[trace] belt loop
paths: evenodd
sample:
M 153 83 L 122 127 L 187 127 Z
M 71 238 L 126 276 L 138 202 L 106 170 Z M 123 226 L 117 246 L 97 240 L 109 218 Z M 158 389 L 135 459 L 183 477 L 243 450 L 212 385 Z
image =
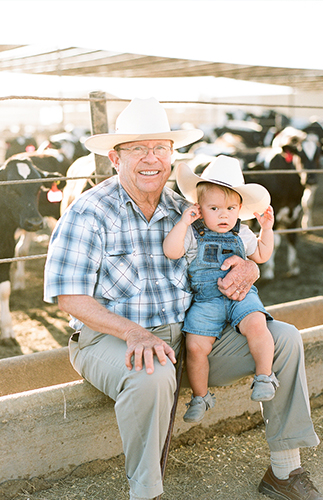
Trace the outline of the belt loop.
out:
M 76 331 L 70 338 L 72 341 L 77 342 L 78 342 L 80 333 L 81 333 L 80 331 Z

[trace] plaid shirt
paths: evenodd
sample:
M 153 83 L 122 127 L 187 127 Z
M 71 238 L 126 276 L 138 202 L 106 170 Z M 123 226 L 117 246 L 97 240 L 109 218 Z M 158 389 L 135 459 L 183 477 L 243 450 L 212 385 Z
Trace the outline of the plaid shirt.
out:
M 109 310 L 133 321 L 146 328 L 183 321 L 185 312 L 190 305 L 191 297 L 187 274 L 187 263 L 185 257 L 177 260 L 170 260 L 164 256 L 162 246 L 165 237 L 179 219 L 187 204 L 184 199 L 165 186 L 158 206 L 151 220 L 147 222 L 140 210 L 118 182 L 118 177 L 114 176 L 86 192 L 63 214 L 52 235 L 45 268 L 45 288 L 44 301 L 55 302 L 58 295 L 77 294 L 92 296 Z M 83 325 L 78 321 L 73 320 L 71 326 L 78 329 Z

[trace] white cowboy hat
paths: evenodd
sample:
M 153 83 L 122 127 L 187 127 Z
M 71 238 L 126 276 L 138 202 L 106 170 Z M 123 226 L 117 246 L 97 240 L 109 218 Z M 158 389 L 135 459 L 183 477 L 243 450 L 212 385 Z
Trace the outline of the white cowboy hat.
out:
M 179 189 L 186 198 L 193 203 L 197 203 L 197 196 L 196 185 L 202 182 L 208 182 L 227 187 L 237 192 L 242 197 L 242 206 L 238 217 L 242 220 L 248 220 L 254 218 L 254 211 L 261 214 L 266 210 L 270 203 L 270 195 L 266 188 L 261 185 L 253 183 L 245 184 L 239 161 L 239 160 L 225 155 L 221 155 L 217 157 L 208 165 L 200 176 L 194 174 L 189 166 L 185 163 L 181 163 L 177 166 L 176 175 L 176 179 Z
M 148 140 L 169 140 L 173 141 L 173 148 L 177 149 L 197 141 L 204 135 L 203 131 L 198 129 L 178 130 L 171 132 L 166 112 L 162 105 L 154 98 L 143 99 L 135 98 L 130 103 L 121 113 L 116 120 L 116 128 L 115 133 L 100 134 L 89 137 L 85 142 L 85 146 L 92 152 L 100 155 L 107 156 L 109 151 L 119 144 L 129 142 Z

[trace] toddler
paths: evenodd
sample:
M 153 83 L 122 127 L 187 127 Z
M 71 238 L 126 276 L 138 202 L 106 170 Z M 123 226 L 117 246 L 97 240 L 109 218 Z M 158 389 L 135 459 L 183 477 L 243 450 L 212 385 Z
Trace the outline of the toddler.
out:
M 194 296 L 192 304 L 186 315 L 183 328 L 186 338 L 187 362 L 187 372 L 193 394 L 184 417 L 185 422 L 199 422 L 203 417 L 207 409 L 214 407 L 215 397 L 208 392 L 208 380 L 209 366 L 207 357 L 211 352 L 213 343 L 220 337 L 228 322 L 247 338 L 250 351 L 255 361 L 255 376 L 251 388 L 253 389 L 251 399 L 255 401 L 267 401 L 272 399 L 279 384 L 272 370 L 274 347 L 272 336 L 265 322 L 272 319 L 266 311 L 258 296 L 257 290 L 254 285 L 243 300 L 228 299 L 218 290 L 218 279 L 223 278 L 228 271 L 223 271 L 221 267 L 226 258 L 235 255 L 252 260 L 257 263 L 262 263 L 268 260 L 272 254 L 274 242 L 273 231 L 274 216 L 268 191 L 258 184 L 245 184 L 238 159 L 220 155 L 206 168 L 201 177 L 192 173 L 186 164 L 180 164 L 177 170 L 177 182 L 182 192 L 189 200 L 198 202 L 184 211 L 180 220 L 165 238 L 163 246 L 165 255 L 172 259 L 178 259 L 185 255 L 189 263 L 188 271 Z M 246 224 L 240 224 L 240 219 L 246 220 L 256 216 L 261 228 L 258 239 Z

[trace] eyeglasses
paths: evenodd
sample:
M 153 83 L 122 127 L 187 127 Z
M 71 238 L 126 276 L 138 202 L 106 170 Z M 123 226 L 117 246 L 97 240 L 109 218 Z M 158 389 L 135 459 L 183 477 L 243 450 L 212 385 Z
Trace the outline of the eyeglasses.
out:
M 172 149 L 170 146 L 162 145 L 157 145 L 153 148 L 149 148 L 145 146 L 139 145 L 138 146 L 134 146 L 129 148 L 123 148 L 119 147 L 118 149 L 116 148 L 117 151 L 122 150 L 124 151 L 128 151 L 129 155 L 133 156 L 135 158 L 142 158 L 147 156 L 150 150 L 152 150 L 155 156 L 159 158 L 165 158 L 171 153 Z

